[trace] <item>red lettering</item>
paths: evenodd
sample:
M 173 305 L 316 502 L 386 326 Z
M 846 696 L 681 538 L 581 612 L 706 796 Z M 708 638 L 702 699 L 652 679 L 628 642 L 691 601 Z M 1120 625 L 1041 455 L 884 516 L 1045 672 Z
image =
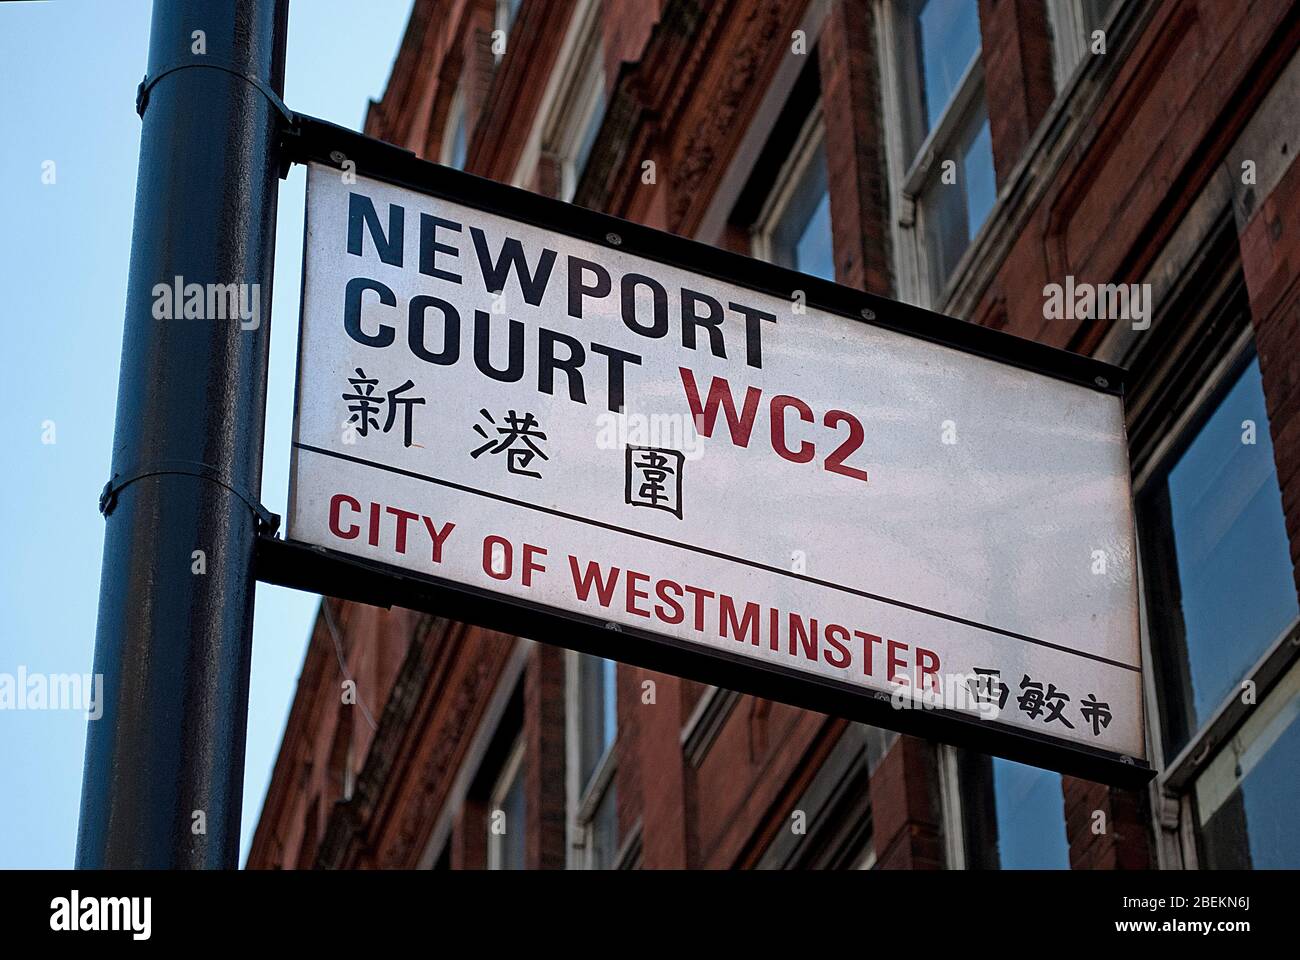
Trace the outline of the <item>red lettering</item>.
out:
M 807 404 L 795 397 L 786 395 L 773 396 L 770 406 L 770 422 L 772 448 L 783 458 L 796 463 L 806 463 L 813 459 L 816 447 L 808 441 L 801 441 L 797 451 L 791 450 L 786 444 L 785 419 L 785 409 L 792 407 L 799 413 L 800 420 L 807 422 L 814 422 L 812 410 Z
M 698 388 L 691 370 L 682 366 L 679 370 L 691 414 L 698 431 L 705 437 L 711 437 L 720 406 L 726 417 L 732 441 L 737 446 L 747 448 L 761 395 L 761 390 L 753 386 L 747 387 L 742 411 L 738 415 L 728 381 L 721 377 L 713 377 L 706 402 L 701 404 Z
M 544 548 L 525 543 L 523 547 L 523 568 L 522 579 L 523 585 L 527 587 L 531 586 L 533 572 L 545 572 L 546 568 L 532 558 L 536 555 L 546 556 L 547 552 Z
M 933 651 L 918 647 L 916 651 L 917 675 L 918 683 L 921 687 L 927 688 L 939 693 L 940 686 L 938 675 L 940 664 L 939 656 Z
M 484 538 L 482 562 L 484 571 L 494 579 L 502 581 L 510 579 L 512 566 L 512 548 L 510 542 L 501 536 L 490 535 Z M 503 560 L 501 571 L 495 570 L 496 566 L 494 552 L 499 546 Z
M 638 616 L 649 617 L 650 611 L 641 609 L 636 606 L 635 601 L 648 599 L 650 594 L 635 587 L 637 581 L 648 583 L 649 579 L 647 574 L 628 570 L 625 577 L 626 595 L 626 606 L 627 612 Z
M 336 494 L 331 498 L 329 510 L 329 530 L 337 537 L 348 540 L 354 539 L 359 535 L 360 529 L 355 523 L 351 524 L 346 532 L 339 524 L 340 506 L 345 503 L 355 512 L 359 512 L 361 508 L 360 503 L 350 496 L 343 494 Z
M 760 610 L 758 603 L 750 602 L 745 603 L 743 619 L 737 620 L 734 600 L 726 594 L 720 594 L 719 602 L 720 635 L 724 638 L 732 635 L 737 640 L 743 642 L 748 632 L 751 645 L 759 645 L 758 626 Z
M 909 647 L 904 643 L 892 639 L 887 641 L 887 653 L 888 657 L 887 674 L 887 680 L 894 681 L 897 674 L 896 667 L 906 667 L 907 663 L 904 659 L 896 656 L 896 652 L 900 650 L 905 653 Z M 906 677 L 899 682 L 906 683 Z
M 801 615 L 791 612 L 789 616 L 789 653 L 792 657 L 798 655 L 798 647 L 802 646 L 804 657 L 814 661 L 818 660 L 818 627 L 816 618 L 809 618 L 806 626 L 804 619 Z
M 838 656 L 832 655 L 831 650 L 823 650 L 823 657 L 831 665 L 838 668 L 848 668 L 851 658 L 846 644 L 849 638 L 849 633 L 848 629 L 838 624 L 828 624 L 825 631 L 827 643 L 837 651 Z
M 424 516 L 423 521 L 430 535 L 432 542 L 431 558 L 433 563 L 440 563 L 443 543 L 457 525 L 453 522 L 446 522 L 441 529 L 437 528 L 430 517 Z
M 704 600 L 715 596 L 715 592 L 688 585 L 684 589 L 695 598 L 695 614 L 694 625 L 696 630 L 702 632 L 705 628 L 704 605 Z
M 680 602 L 683 593 L 682 586 L 674 581 L 665 579 L 657 582 L 656 587 L 656 594 L 663 603 L 671 606 L 673 612 L 671 616 L 666 613 L 662 605 L 656 605 L 655 614 L 662 621 L 669 624 L 680 624 L 684 619 L 684 610 Z M 675 598 L 666 595 L 669 587 L 677 594 Z
M 580 575 L 578 568 L 578 560 L 572 555 L 568 555 L 569 562 L 577 596 L 582 601 L 586 602 L 594 581 L 598 598 L 602 607 L 608 607 L 612 599 L 612 593 L 617 581 L 620 571 L 618 567 L 611 567 L 608 579 L 602 580 L 600 574 L 600 565 L 595 562 L 588 562 L 586 573 Z
M 882 642 L 882 637 L 860 631 L 854 630 L 854 636 L 862 638 L 863 642 L 864 656 L 864 674 L 868 676 L 873 676 L 873 646 Z
M 407 523 L 412 520 L 418 519 L 420 515 L 404 510 L 390 506 L 386 508 L 386 512 L 397 517 L 395 542 L 396 550 L 399 554 L 405 554 L 407 541 Z
M 850 413 L 842 410 L 831 410 L 824 416 L 824 423 L 828 428 L 835 429 L 839 423 L 847 423 L 850 429 L 849 436 L 825 461 L 826 470 L 864 481 L 869 479 L 866 471 L 845 465 L 844 461 L 861 446 L 866 433 L 860 421 Z

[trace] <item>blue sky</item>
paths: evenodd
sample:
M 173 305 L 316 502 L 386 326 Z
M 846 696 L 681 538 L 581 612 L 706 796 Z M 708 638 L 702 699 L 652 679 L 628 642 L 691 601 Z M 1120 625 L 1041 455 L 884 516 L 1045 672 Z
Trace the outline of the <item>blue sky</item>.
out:
M 5 229 L 0 232 L 0 326 L 3 330 L 7 441 L 0 462 L 0 673 L 89 673 L 92 663 L 103 531 L 96 500 L 109 471 L 141 122 L 134 112 L 135 90 L 145 70 L 151 6 L 147 0 L 56 0 L 0 4 L 0 181 L 4 188 Z M 87 722 L 79 711 L 0 711 L 0 868 L 72 866 Z M 381 95 L 410 12 L 411 0 L 293 0 L 290 15 L 285 99 L 290 108 L 360 129 L 368 99 Z M 313 595 L 258 585 L 243 822 L 245 853 L 265 794 L 318 599 Z M 272 511 L 285 513 L 301 259 L 304 173 L 296 167 L 280 191 L 263 500 Z

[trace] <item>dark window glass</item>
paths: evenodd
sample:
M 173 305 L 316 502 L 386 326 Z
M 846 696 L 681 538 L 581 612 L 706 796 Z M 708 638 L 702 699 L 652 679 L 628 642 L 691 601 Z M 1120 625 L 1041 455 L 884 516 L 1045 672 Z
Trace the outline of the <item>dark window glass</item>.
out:
M 980 49 L 980 38 L 977 0 L 913 0 L 918 65 L 924 102 L 924 135 L 937 124 L 956 91 L 960 80 Z
M 454 125 L 450 150 L 448 159 L 449 165 L 463 171 L 467 157 L 467 135 L 466 115 L 463 105 L 458 105 Z
M 499 869 L 512 870 L 521 870 L 525 868 L 526 800 L 524 777 L 524 762 L 520 761 L 501 800 L 501 809 L 505 816 L 504 820 L 505 832 L 494 838 L 499 845 Z
M 579 655 L 579 724 L 581 775 L 582 786 L 585 791 L 600 760 L 613 742 L 617 732 L 616 705 L 616 664 L 612 661 L 586 655 Z
M 1200 866 L 1212 869 L 1294 869 L 1300 866 L 1300 833 L 1295 826 L 1295 812 L 1300 806 L 1300 676 L 1295 675 L 1256 709 L 1260 711 L 1209 765 L 1197 783 L 1196 796 L 1200 829 Z
M 1176 753 L 1240 683 L 1257 660 L 1299 613 L 1258 361 L 1252 359 L 1162 475 L 1146 488 L 1139 504 L 1143 533 L 1144 568 L 1148 587 L 1148 617 L 1161 684 L 1160 701 L 1167 753 Z
M 922 197 L 932 276 L 932 296 L 939 299 L 958 262 L 985 221 L 996 199 L 997 191 L 987 113 L 982 102 L 971 116 L 955 145 L 960 161 L 953 184 L 943 182 L 944 169 L 942 163 L 938 165 Z
M 1069 869 L 1069 848 L 1066 831 L 1061 776 L 1054 772 L 997 758 L 962 752 L 959 762 L 961 798 L 964 820 L 968 866 L 977 869 Z
M 772 228 L 772 259 L 780 265 L 826 279 L 834 280 L 834 265 L 825 149 L 823 144 L 818 147 L 792 186 L 790 196 Z

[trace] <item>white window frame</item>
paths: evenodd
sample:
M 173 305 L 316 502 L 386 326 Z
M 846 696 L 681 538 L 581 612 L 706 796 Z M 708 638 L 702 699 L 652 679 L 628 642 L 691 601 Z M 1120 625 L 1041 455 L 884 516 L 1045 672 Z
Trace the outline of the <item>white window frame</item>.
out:
M 445 166 L 453 166 L 452 155 L 454 148 L 456 127 L 465 117 L 465 101 L 463 85 L 457 87 L 452 97 L 444 125 L 439 154 L 439 162 Z M 466 162 L 468 159 L 469 132 L 466 126 Z
M 487 869 L 492 870 L 502 870 L 502 848 L 508 834 L 513 827 L 507 821 L 506 828 L 507 834 L 497 834 L 492 832 L 492 822 L 496 811 L 504 811 L 504 799 L 517 778 L 523 774 L 524 739 L 521 731 L 511 749 L 506 762 L 491 791 L 489 803 L 487 828 Z M 526 831 L 526 824 L 517 827 Z
M 1046 0 L 1048 19 L 1052 31 L 1054 84 L 1058 93 L 1066 88 L 1075 73 L 1089 54 L 1092 30 L 1101 29 L 1109 33 L 1109 27 L 1119 10 L 1128 0 L 1117 0 L 1102 22 L 1090 25 L 1086 20 L 1082 0 Z
M 903 44 L 911 32 L 910 20 L 900 6 L 907 0 L 877 0 L 883 112 L 896 282 L 900 299 L 926 307 L 940 310 L 951 296 L 957 279 L 963 273 L 988 224 L 996 219 L 992 212 L 976 232 L 938 294 L 932 292 L 939 288 L 927 247 L 924 204 L 919 201 L 939 161 L 953 158 L 943 152 L 960 136 L 977 102 L 985 98 L 982 48 L 972 58 L 945 109 L 914 154 L 909 154 L 908 143 L 915 120 L 906 105 L 917 103 L 922 95 L 915 82 L 915 72 L 902 57 Z
M 825 126 L 821 103 L 818 101 L 801 130 L 793 148 L 779 172 L 751 232 L 751 249 L 754 257 L 774 263 L 773 235 L 777 225 L 786 212 L 798 185 L 825 139 Z
M 618 737 L 617 727 L 602 755 L 597 761 L 587 782 L 582 783 L 582 689 L 581 653 L 566 650 L 565 714 L 566 718 L 566 794 L 568 814 L 568 845 L 567 864 L 570 869 L 591 869 L 595 868 L 593 836 L 595 816 L 613 781 L 617 766 L 615 755 Z M 609 661 L 613 666 L 617 677 L 617 662 Z M 617 701 L 617 682 L 614 695 Z M 617 702 L 613 713 L 617 716 Z
M 506 41 L 505 49 L 499 54 L 494 53 L 494 62 L 499 63 L 510 50 L 510 30 L 522 9 L 525 0 L 519 0 L 519 5 L 514 18 L 510 18 L 510 0 L 496 0 L 494 14 L 494 30 L 499 30 L 504 33 Z
M 605 92 L 604 52 L 601 38 L 597 5 L 593 4 L 587 9 L 579 11 L 583 16 L 577 24 L 577 33 L 573 48 L 564 68 L 556 98 L 551 108 L 543 138 L 543 147 L 557 158 L 560 169 L 560 199 L 570 202 L 575 194 L 582 172 L 576 168 L 577 153 L 590 124 L 603 117 Z

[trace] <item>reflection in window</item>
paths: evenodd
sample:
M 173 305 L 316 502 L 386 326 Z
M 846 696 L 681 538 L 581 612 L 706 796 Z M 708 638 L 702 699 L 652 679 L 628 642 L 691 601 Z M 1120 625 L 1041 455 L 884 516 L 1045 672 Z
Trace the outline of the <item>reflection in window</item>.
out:
M 977 0 L 893 0 L 890 33 L 897 69 L 897 92 L 891 116 L 903 151 L 891 173 L 906 228 L 916 222 L 917 270 L 915 297 L 939 307 L 961 259 L 992 211 L 998 195 L 981 63 L 981 38 Z M 915 217 L 905 212 L 915 203 Z
M 755 247 L 759 255 L 782 266 L 834 281 L 834 267 L 826 154 L 820 119 L 815 115 L 802 135 L 784 171 L 773 187 L 765 212 L 756 226 Z
M 936 171 L 922 199 L 927 227 L 927 242 L 935 280 L 951 276 L 958 262 L 992 209 L 997 193 L 987 115 L 981 103 L 955 144 L 955 152 L 962 158 L 955 183 L 943 183 L 942 166 Z M 938 296 L 940 289 L 934 289 L 933 293 Z
M 591 823 L 591 856 L 589 866 L 593 869 L 612 869 L 615 865 L 619 844 L 615 785 L 611 782 L 603 794 Z
M 617 731 L 615 682 L 617 665 L 613 661 L 587 655 L 579 655 L 580 683 L 579 699 L 581 703 L 580 726 L 581 753 L 580 760 L 581 780 L 584 787 L 588 786 L 598 764 L 614 741 Z
M 468 133 L 464 96 L 458 89 L 453 98 L 448 114 L 448 119 L 443 139 L 441 162 L 445 165 L 463 170 L 467 159 Z
M 613 867 L 620 841 L 618 826 L 613 748 L 617 735 L 617 664 L 612 661 L 584 654 L 574 654 L 576 668 L 571 676 L 576 684 L 571 701 L 576 712 L 575 724 L 570 733 L 577 738 L 570 749 L 570 762 L 577 764 L 577 794 L 572 798 L 577 844 L 582 850 L 577 865 L 595 869 Z
M 488 818 L 488 869 L 513 870 L 525 870 L 526 802 L 522 740 L 515 747 L 492 794 Z
M 792 186 L 790 195 L 772 229 L 771 244 L 773 261 L 792 269 L 833 280 L 834 272 L 826 162 L 824 145 L 820 143 Z
M 1256 709 L 1242 729 L 1209 765 L 1196 785 L 1196 803 L 1200 825 L 1200 866 L 1212 869 L 1294 869 L 1300 866 L 1300 832 L 1295 829 L 1295 812 L 1300 805 L 1300 666 Z
M 1055 772 L 983 755 L 964 753 L 960 756 L 961 789 L 969 866 L 978 869 L 1069 869 L 1069 848 L 1066 830 L 1061 775 Z
M 1251 361 L 1165 471 L 1144 492 L 1140 505 L 1145 535 L 1143 546 L 1149 591 L 1148 612 L 1163 690 L 1160 698 L 1168 756 L 1180 750 L 1246 676 L 1251 667 L 1300 613 L 1297 598 L 1258 360 Z
M 980 49 L 980 35 L 976 0 L 913 0 L 913 15 L 915 19 L 916 57 L 922 80 L 921 88 L 925 107 L 922 135 L 934 128 L 956 93 L 961 79 Z

